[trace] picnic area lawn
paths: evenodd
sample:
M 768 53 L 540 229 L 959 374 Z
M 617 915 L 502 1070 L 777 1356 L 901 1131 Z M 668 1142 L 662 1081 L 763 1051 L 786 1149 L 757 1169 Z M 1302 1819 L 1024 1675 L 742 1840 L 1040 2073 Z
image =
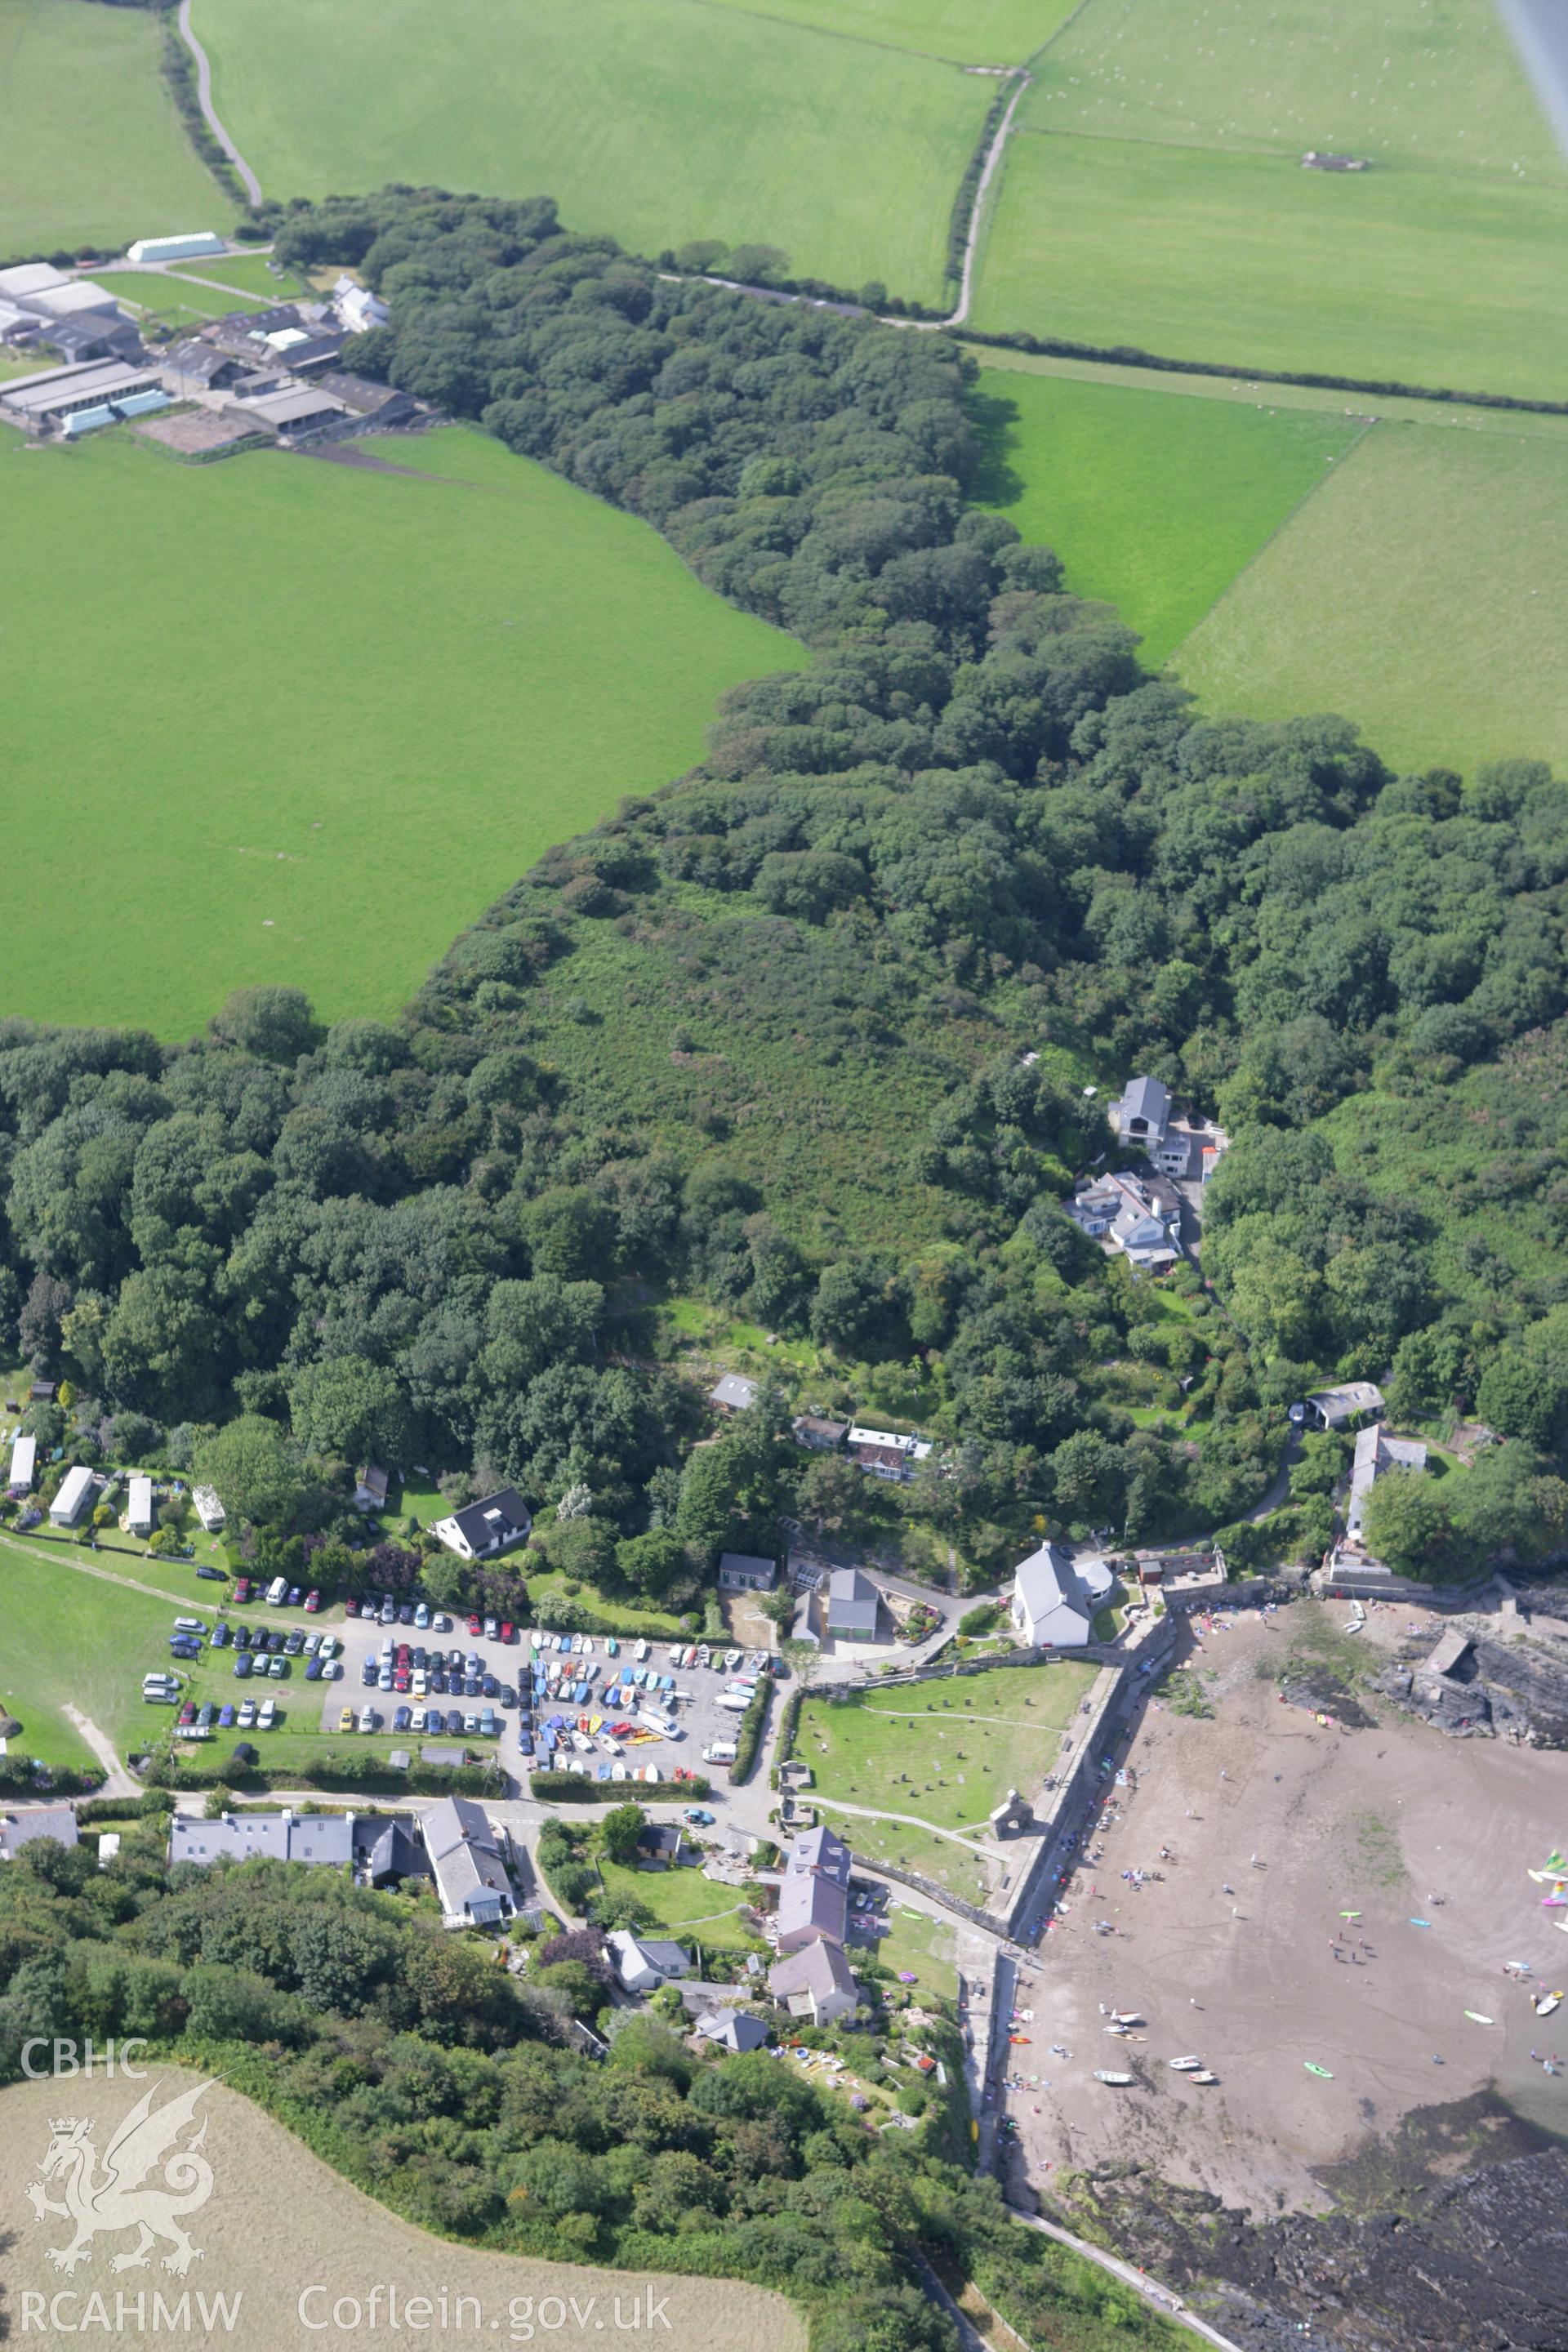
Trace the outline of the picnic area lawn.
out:
M 1099 1670 L 1093 1664 L 1062 1659 L 1047 1664 L 995 1668 L 982 1674 L 874 1690 L 843 1703 L 808 1697 L 803 1706 L 795 1751 L 814 1769 L 813 1800 L 831 1808 L 836 1798 L 873 1809 L 907 1814 L 942 1828 L 982 1835 L 991 1812 L 1013 1786 L 1032 1798 L 1059 1753 L 1060 1737 Z

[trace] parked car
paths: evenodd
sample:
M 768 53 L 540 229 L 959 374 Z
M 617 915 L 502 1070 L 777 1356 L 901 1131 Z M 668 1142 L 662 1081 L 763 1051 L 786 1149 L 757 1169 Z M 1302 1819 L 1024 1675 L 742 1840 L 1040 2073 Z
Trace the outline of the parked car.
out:
M 254 1699 L 247 1698 L 241 1703 L 237 1718 L 238 1727 L 243 1729 L 254 1727 L 257 1718 L 257 1707 Z
M 464 1717 L 460 1712 L 454 1710 L 447 1710 L 446 1717 L 446 1732 L 451 1736 L 460 1735 L 464 1727 Z
M 237 1709 L 233 1702 L 225 1702 L 219 1709 L 217 1720 L 219 1727 L 226 1729 L 234 1727 Z
M 198 1579 L 205 1580 L 226 1581 L 226 1571 L 216 1566 L 204 1564 L 197 1567 L 195 1573 Z
M 279 1655 L 268 1659 L 268 1672 L 270 1677 L 279 1679 L 288 1677 L 291 1671 L 290 1662 L 286 1656 Z
M 248 1679 L 252 1674 L 254 1669 L 254 1661 L 247 1652 L 236 1656 L 233 1667 L 233 1675 L 235 1679 Z
M 283 1643 L 283 1653 L 290 1657 L 298 1656 L 302 1653 L 304 1645 L 304 1635 L 299 1629 L 291 1629 L 285 1636 Z
M 412 1721 L 412 1710 L 407 1705 L 400 1706 L 395 1711 L 392 1727 L 395 1732 L 405 1732 L 411 1728 Z
M 304 1668 L 305 1677 L 308 1681 L 320 1681 L 322 1672 L 322 1663 L 319 1656 L 312 1656 L 306 1661 Z
M 426 1629 L 430 1622 L 430 1612 L 426 1602 L 419 1601 L 415 1608 L 414 1622 L 416 1627 L 422 1630 Z
M 307 1613 L 314 1613 L 320 1611 L 322 1604 L 320 1591 L 312 1588 L 306 1595 L 303 1605 Z
M 303 1590 L 298 1585 L 292 1585 L 288 1588 L 286 1601 L 286 1605 L 292 1608 L 300 1606 Z
M 345 1706 L 341 1709 L 338 1724 L 340 1733 L 352 1733 L 355 1727 L 355 1714 L 352 1706 Z
M 397 1612 L 397 1619 L 400 1623 L 406 1625 L 412 1625 L 414 1622 L 414 1604 L 410 1601 L 405 1601 L 399 1605 Z
M 237 1604 L 244 1605 L 250 1601 L 253 1592 L 253 1581 L 245 1576 L 236 1579 L 233 1598 Z
M 378 1730 L 381 1723 L 381 1717 L 374 1708 L 367 1706 L 363 1709 L 359 1720 L 359 1728 L 362 1733 L 370 1734 Z
M 228 1647 L 231 1640 L 230 1627 L 221 1622 L 215 1626 L 210 1645 L 215 1649 L 223 1649 Z
M 375 1687 L 378 1680 L 379 1669 L 377 1664 L 374 1657 L 367 1657 L 363 1662 L 362 1672 L 362 1681 L 366 1687 Z
M 269 1696 L 260 1703 L 257 1715 L 256 1725 L 258 1729 L 268 1730 L 274 1727 L 277 1719 L 275 1703 Z
M 687 1822 L 693 1825 L 704 1827 L 712 1825 L 717 1818 L 710 1811 L 699 1807 L 694 1807 L 687 1810 L 683 1817 Z
M 514 1642 L 516 1638 L 515 1628 L 510 1621 L 501 1621 L 500 1628 L 500 1639 L 504 1643 L 509 1644 Z
M 361 1612 L 361 1601 L 359 1595 L 350 1594 L 344 1597 L 344 1608 L 346 1616 L 352 1619 L 357 1619 Z

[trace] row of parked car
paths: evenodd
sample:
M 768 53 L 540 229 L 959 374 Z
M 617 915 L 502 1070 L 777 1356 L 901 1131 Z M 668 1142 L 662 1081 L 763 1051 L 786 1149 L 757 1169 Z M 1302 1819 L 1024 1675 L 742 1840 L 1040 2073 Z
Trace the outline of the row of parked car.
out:
M 258 1703 L 250 1697 L 242 1702 L 219 1704 L 209 1700 L 199 1703 L 184 1696 L 181 1683 L 175 1674 L 153 1672 L 143 1676 L 142 1697 L 146 1704 L 178 1707 L 177 1730 L 179 1738 L 201 1740 L 215 1737 L 217 1731 L 233 1728 L 271 1730 L 279 1720 L 275 1701 L 269 1695 Z
M 395 1709 L 391 1726 L 393 1732 L 499 1738 L 502 1727 L 490 1706 L 474 1711 L 413 1706 L 405 1703 Z M 380 1711 L 368 1703 L 357 1712 L 351 1705 L 343 1706 L 337 1727 L 341 1733 L 375 1733 L 384 1727 Z

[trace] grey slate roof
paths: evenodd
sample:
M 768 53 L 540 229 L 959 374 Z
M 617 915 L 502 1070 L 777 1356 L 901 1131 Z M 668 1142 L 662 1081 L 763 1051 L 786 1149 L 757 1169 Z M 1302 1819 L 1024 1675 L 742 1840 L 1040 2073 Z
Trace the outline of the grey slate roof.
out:
M 423 1816 L 424 1842 L 447 1916 L 484 1922 L 510 1915 L 515 1905 L 510 1882 L 483 1807 L 474 1800 L 455 1796 L 443 1798 Z
M 27 1844 L 40 1839 L 51 1839 L 67 1847 L 75 1847 L 79 1843 L 75 1813 L 68 1805 L 34 1807 L 22 1811 L 0 1814 L 0 1859 L 12 1860 Z
M 784 2001 L 795 1992 L 808 1991 L 819 2001 L 835 1991 L 846 1993 L 852 1999 L 858 1999 L 856 1979 L 840 1946 L 818 1940 L 780 1959 L 769 1971 L 769 1990 L 775 1998 Z
M 724 2014 L 710 2014 L 699 2018 L 694 2030 L 698 2035 L 737 2052 L 744 2053 L 763 2046 L 769 2039 L 768 2028 L 763 2021 L 743 2011 L 733 2011 Z
M 844 1631 L 877 1629 L 879 1599 L 875 1587 L 856 1569 L 840 1569 L 832 1570 L 828 1582 L 827 1628 L 830 1633 Z

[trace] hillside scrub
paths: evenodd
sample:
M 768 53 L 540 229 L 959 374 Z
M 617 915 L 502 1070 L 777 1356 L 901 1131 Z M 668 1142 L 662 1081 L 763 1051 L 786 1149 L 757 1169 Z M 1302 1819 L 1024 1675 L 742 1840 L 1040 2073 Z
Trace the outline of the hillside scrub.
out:
M 973 363 L 946 340 L 661 278 L 605 240 L 563 233 L 551 207 L 397 192 L 292 212 L 278 240 L 285 268 L 353 264 L 390 299 L 394 320 L 350 355 L 657 524 L 708 584 L 807 640 L 815 664 L 725 695 L 701 766 L 549 856 L 455 943 L 399 1022 L 318 1023 L 290 989 L 241 991 L 192 1045 L 11 1023 L 0 1036 L 0 1102 L 9 1157 L 5 1306 L 79 1381 L 78 1450 L 132 1409 L 241 1472 L 258 1520 L 308 1538 L 343 1525 L 346 1472 L 359 1445 L 412 1450 L 463 1496 L 508 1476 L 545 1511 L 579 1487 L 581 1576 L 610 1600 L 649 1575 L 682 1607 L 722 1548 L 769 1549 L 777 1512 L 835 1469 L 802 1465 L 777 1388 L 704 1446 L 689 1393 L 647 1361 L 639 1299 L 662 1280 L 815 1346 L 838 1369 L 913 1367 L 946 1450 L 884 1506 L 1001 1555 L 1043 1525 L 1178 1533 L 1237 1518 L 1269 1484 L 1290 1399 L 1315 1370 L 1396 1370 L 1396 1387 L 1440 1411 L 1547 1316 L 1560 1278 L 1551 1254 L 1475 1305 L 1456 1300 L 1429 1208 L 1340 1171 L 1314 1124 L 1369 1085 L 1436 1091 L 1564 1013 L 1568 794 L 1534 763 L 1395 779 L 1345 720 L 1200 721 L 1181 690 L 1140 671 L 1135 640 L 1108 609 L 1062 593 L 1055 556 L 971 507 Z M 1079 1080 L 1142 1067 L 1224 1114 L 1238 1141 L 1212 1187 L 1210 1271 L 1228 1317 L 1187 1276 L 1182 1317 L 1084 1240 L 1058 1203 L 1105 1135 Z M 1533 1422 L 1516 1457 L 1547 1529 L 1565 1500 Z M 1489 1139 L 1471 1127 L 1468 1163 L 1488 1182 Z

